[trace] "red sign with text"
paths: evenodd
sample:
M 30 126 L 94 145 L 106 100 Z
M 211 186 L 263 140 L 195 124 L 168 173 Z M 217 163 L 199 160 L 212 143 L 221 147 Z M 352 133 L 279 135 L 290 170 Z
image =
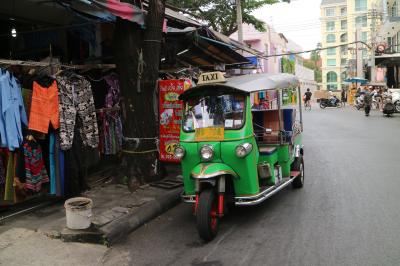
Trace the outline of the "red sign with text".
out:
M 174 152 L 175 148 L 179 142 L 181 120 L 183 115 L 183 105 L 182 101 L 178 100 L 179 95 L 184 92 L 185 88 L 191 87 L 187 80 L 161 80 L 159 83 L 159 120 L 160 128 L 159 132 L 160 136 L 160 141 L 159 145 L 160 153 L 160 160 L 167 162 L 179 162 L 179 160 L 174 157 Z

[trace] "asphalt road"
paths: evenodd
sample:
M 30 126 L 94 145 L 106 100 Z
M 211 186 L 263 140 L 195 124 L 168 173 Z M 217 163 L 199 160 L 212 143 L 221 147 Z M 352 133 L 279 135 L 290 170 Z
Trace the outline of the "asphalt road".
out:
M 199 239 L 195 226 L 195 219 L 191 214 L 191 207 L 181 204 L 129 235 L 126 240 L 110 249 L 103 262 L 108 265 L 364 265 L 400 265 L 400 117 L 386 118 L 376 111 L 369 117 L 365 117 L 362 113 L 352 109 L 330 109 L 322 110 L 315 108 L 304 114 L 305 120 L 304 133 L 306 182 L 304 188 L 300 190 L 286 189 L 259 206 L 236 209 L 222 221 L 218 237 L 213 241 L 206 244 Z

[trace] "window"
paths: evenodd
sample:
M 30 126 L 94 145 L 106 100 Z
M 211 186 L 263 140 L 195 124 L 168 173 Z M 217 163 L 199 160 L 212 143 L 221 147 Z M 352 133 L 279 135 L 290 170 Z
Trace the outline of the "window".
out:
M 368 38 L 368 32 L 362 32 L 361 35 L 361 41 L 363 42 L 367 42 Z
M 347 33 L 345 33 L 340 36 L 340 40 L 343 44 L 343 42 L 347 42 L 348 40 Z
M 397 1 L 394 1 L 393 5 L 390 11 L 392 17 L 397 17 L 398 15 L 398 10 Z
M 348 50 L 348 46 L 346 45 L 340 47 L 340 51 L 342 55 L 347 55 Z
M 328 34 L 326 38 L 326 42 L 329 43 L 333 43 L 337 40 L 336 39 L 334 34 Z
M 362 58 L 368 58 L 368 51 L 365 49 L 363 49 L 362 52 Z
M 337 82 L 337 76 L 336 72 L 332 71 L 331 71 L 327 73 L 327 83 Z
M 326 30 L 329 31 L 334 31 L 335 29 L 335 23 L 334 21 L 330 21 L 326 23 Z
M 343 71 L 341 74 L 341 79 L 343 80 L 347 79 L 347 71 Z M 342 89 L 344 85 L 342 83 Z
M 346 66 L 347 64 L 347 59 L 343 58 L 341 60 L 341 66 Z
M 185 103 L 185 111 L 183 123 L 183 127 L 184 131 L 193 131 L 198 128 L 219 127 L 223 127 L 226 129 L 240 129 L 243 125 L 244 121 L 245 103 L 245 97 L 241 94 L 228 94 L 224 95 L 200 96 L 196 99 L 192 99 Z
M 328 57 L 330 55 L 336 55 L 336 48 L 329 48 L 327 49 L 327 53 Z
M 367 25 L 367 16 L 359 16 L 357 17 L 356 17 L 355 21 L 356 27 L 366 27 Z
M 336 59 L 327 59 L 327 66 L 336 66 Z
M 393 52 L 393 48 L 392 45 L 393 45 L 392 41 L 392 37 L 387 37 L 387 41 L 388 47 L 390 52 Z
M 347 15 L 347 7 L 342 7 L 340 10 L 341 16 L 343 16 Z
M 327 90 L 332 91 L 336 91 L 337 89 L 337 84 L 328 84 L 327 86 Z
M 367 0 L 355 0 L 355 10 L 356 12 L 361 11 L 366 11 L 367 9 Z
M 335 16 L 335 8 L 326 8 L 325 11 L 325 15 L 328 16 Z
M 347 30 L 347 20 L 341 20 L 341 30 Z

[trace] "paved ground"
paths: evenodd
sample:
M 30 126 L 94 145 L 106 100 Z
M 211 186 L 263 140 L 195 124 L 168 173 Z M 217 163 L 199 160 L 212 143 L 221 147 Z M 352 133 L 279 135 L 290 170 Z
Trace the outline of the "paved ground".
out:
M 332 109 L 320 110 L 316 108 L 310 112 L 305 113 L 305 141 L 306 184 L 303 190 L 286 189 L 258 207 L 238 209 L 225 218 L 220 229 L 219 235 L 213 242 L 205 244 L 199 239 L 195 227 L 195 221 L 189 206 L 181 204 L 150 223 L 131 234 L 124 242 L 109 249 L 102 262 L 107 265 L 400 265 L 400 140 L 400 117 L 386 118 L 375 112 L 367 118 L 360 112 L 350 109 Z

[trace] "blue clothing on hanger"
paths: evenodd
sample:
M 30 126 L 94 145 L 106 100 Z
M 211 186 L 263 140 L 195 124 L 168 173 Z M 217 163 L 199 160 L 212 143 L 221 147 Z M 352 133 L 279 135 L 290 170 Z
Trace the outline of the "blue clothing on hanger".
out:
M 0 132 L 1 144 L 3 147 L 7 147 L 10 151 L 12 151 L 19 147 L 23 140 L 22 128 L 21 121 L 24 125 L 28 125 L 27 117 L 24 106 L 22 98 L 21 88 L 17 80 L 7 71 L 1 71 L 0 82 L 0 108 L 1 112 L 0 117 Z

